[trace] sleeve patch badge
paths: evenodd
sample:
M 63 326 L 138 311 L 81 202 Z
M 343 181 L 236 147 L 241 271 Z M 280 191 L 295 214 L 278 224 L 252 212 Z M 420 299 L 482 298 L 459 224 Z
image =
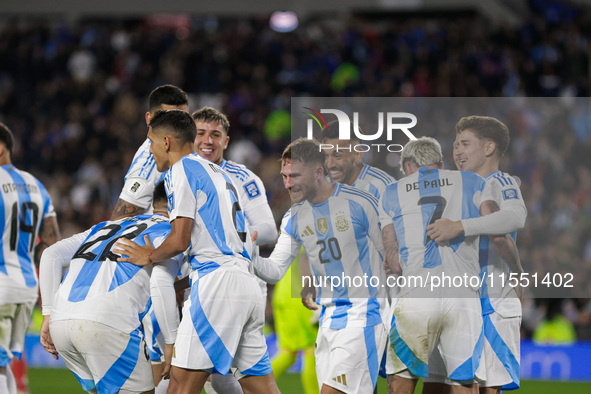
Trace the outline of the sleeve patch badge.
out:
M 511 189 L 507 189 L 503 190 L 503 196 L 504 200 L 514 199 L 518 199 L 518 193 L 516 189 L 510 188 Z
M 142 184 L 140 182 L 136 181 L 128 189 L 130 193 L 135 194 L 139 194 L 144 188 Z
M 250 181 L 252 182 L 247 183 L 243 186 L 249 198 L 249 199 L 253 199 L 261 195 L 261 192 L 259 188 L 254 180 Z
M 173 209 L 174 211 L 174 194 L 172 191 L 168 196 L 168 210 L 170 213 Z

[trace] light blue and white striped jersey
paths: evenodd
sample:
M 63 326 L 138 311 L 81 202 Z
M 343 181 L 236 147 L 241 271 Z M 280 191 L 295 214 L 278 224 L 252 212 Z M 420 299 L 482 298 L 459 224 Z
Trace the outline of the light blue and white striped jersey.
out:
M 251 248 L 250 236 L 247 232 L 244 214 L 240 207 L 238 191 L 228 174 L 217 165 L 203 158 L 196 153 L 192 153 L 183 157 L 170 168 L 165 174 L 165 185 L 168 198 L 168 209 L 171 222 L 178 217 L 184 217 L 193 219 L 193 224 L 189 257 L 189 262 L 193 270 L 198 270 L 200 277 L 214 270 L 223 264 L 234 263 L 239 260 L 245 262 L 244 266 L 247 270 L 250 263 L 250 257 L 248 252 Z
M 455 220 L 479 217 L 479 207 L 483 201 L 492 200 L 490 189 L 486 188 L 485 180 L 475 173 L 467 171 L 438 170 L 421 167 L 418 171 L 387 187 L 380 200 L 380 205 L 387 217 L 382 217 L 382 227 L 393 222 L 399 246 L 400 263 L 403 274 L 424 277 L 437 275 L 443 272 L 447 275 L 462 275 L 466 273 L 471 276 L 478 276 L 480 271 L 478 260 L 478 236 L 465 237 L 462 235 L 451 240 L 447 243 L 438 245 L 427 236 L 426 227 L 440 218 Z M 402 296 L 409 288 L 400 290 Z
M 294 205 L 282 220 L 282 232 L 289 235 L 297 243 L 303 245 L 311 263 L 317 294 L 317 301 L 322 307 L 320 318 L 320 326 L 335 329 L 350 327 L 369 327 L 384 322 L 384 317 L 386 300 L 385 275 L 381 261 L 370 258 L 372 248 L 383 252 L 378 211 L 378 201 L 370 194 L 350 186 L 335 183 L 335 189 L 327 201 L 318 205 L 312 205 L 307 201 Z M 354 281 L 342 283 L 331 289 L 330 278 L 343 278 L 343 276 Z M 368 280 L 373 276 L 378 278 L 373 284 Z M 326 279 L 329 284 L 324 286 Z
M 59 320 L 78 319 L 95 321 L 125 332 L 131 332 L 140 326 L 140 316 L 145 310 L 150 298 L 150 277 L 152 266 L 141 267 L 125 262 L 117 262 L 118 255 L 111 251 L 114 245 L 120 238 L 126 238 L 145 246 L 144 236 L 148 236 L 154 246 L 158 246 L 170 232 L 171 228 L 168 219 L 160 215 L 140 215 L 119 220 L 99 223 L 85 233 L 86 237 L 72 258 L 67 272 L 55 296 L 51 311 L 51 320 Z M 180 267 L 182 263 L 182 254 L 173 259 Z
M 41 225 L 44 219 L 55 216 L 55 212 L 50 197 L 42 183 L 29 173 L 16 169 L 13 165 L 9 164 L 0 167 L 0 179 L 2 199 L 0 207 L 0 212 L 2 231 L 2 255 L 0 259 L 0 304 L 34 302 L 38 297 L 38 279 L 36 269 L 34 265 L 34 248 Z
M 274 219 L 271 210 L 268 206 L 268 202 L 265 188 L 261 179 L 244 165 L 223 159 L 220 166 L 229 176 L 237 187 L 241 207 L 245 215 L 247 227 L 250 233 L 253 234 L 252 225 L 258 221 L 269 219 L 274 223 Z M 252 244 L 252 250 L 248 252 L 253 260 L 259 257 L 259 246 Z M 267 292 L 267 283 L 261 279 L 255 276 L 263 292 L 263 296 L 266 300 Z M 269 218 L 265 217 L 264 212 L 268 212 Z M 253 268 L 251 265 L 251 273 L 253 273 Z
M 164 177 L 163 173 L 158 172 L 156 168 L 156 164 L 152 154 L 149 152 L 151 141 L 148 138 L 138 149 L 134 157 L 131 165 L 125 177 L 125 182 L 119 198 L 125 201 L 151 212 L 151 207 L 155 185 Z
M 503 317 L 510 317 L 521 316 L 521 303 L 516 293 L 514 288 L 509 285 L 509 281 L 505 281 L 505 287 L 500 286 L 500 277 L 504 273 L 506 279 L 510 271 L 508 265 L 490 244 L 490 238 L 486 235 L 480 235 L 480 259 L 481 275 L 487 276 L 487 280 L 480 289 L 482 303 L 483 315 L 486 315 L 496 311 Z M 493 195 L 493 199 L 499 206 L 501 210 L 508 209 L 512 207 L 518 207 L 517 211 L 522 211 L 527 212 L 523 198 L 518 183 L 511 175 L 499 171 L 495 171 L 486 176 L 486 183 L 490 184 Z M 490 286 L 491 283 L 489 274 L 493 275 L 493 286 Z M 516 240 L 516 234 L 514 231 L 511 235 Z
M 370 166 L 365 164 L 359 176 L 352 186 L 365 191 L 373 195 L 378 200 L 383 192 L 386 188 L 386 186 L 396 181 L 396 179 L 377 167 Z

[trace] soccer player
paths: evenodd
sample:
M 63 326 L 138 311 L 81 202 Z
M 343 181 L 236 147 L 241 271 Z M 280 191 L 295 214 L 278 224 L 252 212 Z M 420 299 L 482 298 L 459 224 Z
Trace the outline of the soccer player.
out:
M 125 182 L 118 200 L 112 215 L 111 220 L 115 220 L 126 217 L 142 214 L 151 207 L 152 198 L 154 187 L 162 178 L 162 174 L 156 168 L 153 156 L 150 152 L 150 142 L 147 138 L 135 154 L 131 165 L 125 177 Z M 151 92 L 149 98 L 149 109 L 145 116 L 146 124 L 149 126 L 151 120 L 157 112 L 164 110 L 177 109 L 188 112 L 189 110 L 187 94 L 181 89 L 172 85 L 162 85 Z
M 45 248 L 57 241 L 60 237 L 56 216 L 50 197 L 42 183 L 30 174 L 14 167 L 11 160 L 14 138 L 12 133 L 6 125 L 0 123 L 0 176 L 2 200 L 0 206 L 3 213 L 3 229 L 2 258 L 0 258 L 0 393 L 16 393 L 16 383 L 9 364 L 14 357 L 20 358 L 24 343 L 25 332 L 30 322 L 33 309 L 38 297 L 38 280 L 34 262 Z M 40 237 L 40 243 L 35 247 L 36 238 Z
M 197 132 L 195 123 L 188 113 L 177 110 L 161 111 L 151 120 L 148 136 L 158 171 L 167 171 L 165 177 L 171 223 L 171 233 L 157 249 L 148 243 L 144 246 L 122 240 L 118 243 L 127 257 L 119 260 L 145 265 L 164 260 L 189 248 L 189 261 L 193 270 L 191 274 L 191 296 L 184 305 L 173 354 L 169 392 L 199 392 L 211 373 L 227 374 L 232 366 L 245 392 L 279 393 L 272 373 L 262 328 L 264 324 L 264 300 L 255 278 L 249 271 L 250 258 L 247 252 L 245 218 L 240 206 L 236 189 L 229 176 L 218 166 L 194 153 L 194 142 Z
M 281 280 L 275 284 L 272 301 L 276 336 L 278 349 L 277 353 L 271 361 L 274 373 L 277 379 L 294 364 L 300 351 L 303 355 L 301 377 L 304 393 L 309 394 L 319 393 L 315 364 L 314 346 L 318 331 L 318 325 L 316 321 L 316 317 L 311 310 L 304 306 L 301 301 L 293 298 L 293 294 L 300 294 L 302 289 L 300 280 L 306 269 L 308 276 L 310 271 L 309 262 L 305 251 L 302 247 L 298 256 Z M 282 160 L 281 173 L 285 188 L 290 192 L 291 182 L 291 160 Z
M 269 206 L 264 186 L 260 178 L 245 166 L 223 159 L 223 153 L 230 141 L 229 132 L 230 124 L 226 116 L 216 109 L 209 107 L 204 107 L 192 114 L 197 128 L 197 135 L 195 141 L 195 151 L 203 158 L 220 166 L 229 175 L 236 187 L 239 194 L 240 204 L 246 218 L 248 230 L 253 235 L 256 231 L 257 237 L 251 255 L 252 260 L 258 258 L 259 252 L 259 245 L 271 244 L 275 242 L 278 234 L 272 212 Z M 242 392 L 238 383 L 232 376 L 225 376 L 213 373 L 210 377 L 214 390 L 221 393 Z M 267 297 L 267 284 L 257 277 L 264 299 Z
M 364 153 L 355 151 L 355 146 L 361 144 L 361 140 L 352 132 L 350 140 L 343 140 L 339 139 L 339 124 L 336 120 L 328 123 L 326 128 L 322 132 L 322 145 L 326 154 L 325 168 L 331 181 L 350 185 L 365 191 L 373 195 L 379 200 L 386 186 L 397 180 L 379 168 L 363 163 L 362 159 Z M 385 370 L 386 354 L 385 351 L 381 363 L 380 376 L 386 378 Z M 393 288 L 388 288 L 388 298 L 391 300 L 396 294 L 397 289 Z M 372 258 L 382 261 L 381 256 L 374 250 L 372 254 Z M 389 330 L 390 321 L 386 321 L 387 329 Z M 353 122 L 349 124 L 351 128 L 355 127 Z
M 434 277 L 478 277 L 480 270 L 478 264 L 478 236 L 455 237 L 444 244 L 437 244 L 427 233 L 427 225 L 442 217 L 490 224 L 492 228 L 507 231 L 510 223 L 503 218 L 492 198 L 492 192 L 481 177 L 474 173 L 443 170 L 441 147 L 437 141 L 427 136 L 410 142 L 404 147 L 401 157 L 401 166 L 407 176 L 388 186 L 379 203 L 386 215 L 382 219 L 385 246 L 388 251 L 387 258 L 400 258 L 393 263 L 402 267 L 403 276 L 420 279 L 402 290 L 394 309 L 390 339 L 389 389 L 397 393 L 413 393 L 417 377 L 423 377 L 426 391 L 473 392 L 482 349 L 482 319 L 477 287 L 468 281 L 452 288 L 439 287 L 431 293 L 427 290 L 435 281 Z M 484 214 L 492 214 L 486 217 L 479 217 L 479 210 Z M 390 253 L 391 249 L 397 250 L 398 254 Z M 442 382 L 449 388 L 441 387 Z
M 384 324 L 386 299 L 385 288 L 378 285 L 385 282 L 385 274 L 380 263 L 370 258 L 371 247 L 383 252 L 379 223 L 377 200 L 370 194 L 346 185 L 329 183 L 324 172 L 325 153 L 320 151 L 318 142 L 306 139 L 297 139 L 286 148 L 282 156 L 282 172 L 287 187 L 294 205 L 283 218 L 279 240 L 270 257 L 253 262 L 257 275 L 271 283 L 275 283 L 283 277 L 303 245 L 311 263 L 316 284 L 327 283 L 319 289 L 318 300 L 322 307 L 316 344 L 316 366 L 318 383 L 321 393 L 371 393 L 376 384 L 380 360 L 386 341 L 386 329 Z M 310 300 L 306 300 L 306 305 L 315 309 Z
M 395 178 L 391 176 L 381 169 L 362 163 L 363 152 L 355 152 L 354 146 L 362 143 L 353 133 L 350 140 L 340 140 L 339 136 L 338 121 L 328 123 L 327 127 L 322 133 L 322 142 L 323 150 L 326 154 L 325 166 L 331 181 L 350 185 L 370 193 L 379 199 L 388 184 L 395 182 Z M 352 122 L 350 127 L 354 127 Z
M 94 393 L 139 392 L 153 393 L 154 384 L 150 365 L 144 354 L 144 344 L 140 331 L 140 315 L 145 309 L 150 299 L 150 274 L 175 277 L 183 261 L 182 254 L 175 256 L 165 265 L 141 267 L 129 263 L 117 262 L 119 256 L 113 246 L 120 238 L 160 244 L 171 230 L 167 217 L 167 199 L 163 184 L 159 184 L 154 191 L 154 215 L 143 215 L 99 223 L 87 231 L 63 240 L 46 250 L 41 259 L 40 276 L 44 318 L 41 333 L 41 343 L 57 359 L 59 354 L 85 390 Z M 167 311 L 167 319 L 160 320 L 170 323 L 172 330 L 178 325 L 178 309 L 172 308 Z M 151 294 L 155 303 L 163 303 L 164 293 Z M 68 271 L 62 282 L 62 269 L 69 265 Z M 170 360 L 172 345 L 164 351 Z M 168 297 L 176 300 L 173 287 Z
M 481 275 L 487 278 L 480 291 L 484 324 L 485 343 L 483 352 L 486 368 L 486 380 L 479 382 L 481 393 L 497 393 L 501 390 L 517 389 L 519 385 L 521 303 L 515 289 L 506 282 L 501 287 L 499 279 L 491 286 L 490 275 L 497 279 L 504 274 L 508 277 L 510 272 L 523 273 L 515 245 L 515 232 L 509 235 L 490 237 L 486 235 L 480 236 L 480 259 Z M 509 142 L 509 131 L 505 124 L 494 118 L 483 116 L 469 116 L 461 119 L 456 125 L 456 140 L 454 144 L 454 161 L 459 170 L 476 172 L 490 184 L 495 192 L 494 199 L 502 211 L 510 212 L 520 223 L 520 229 L 524 226 L 527 213 L 518 183 L 511 175 L 499 171 L 499 161 L 507 149 Z M 434 236 L 438 229 L 444 231 L 442 226 L 462 226 L 461 222 L 455 223 L 444 220 L 435 223 L 432 229 Z M 465 234 L 489 234 L 488 228 L 466 228 Z M 445 236 L 437 239 L 445 240 Z

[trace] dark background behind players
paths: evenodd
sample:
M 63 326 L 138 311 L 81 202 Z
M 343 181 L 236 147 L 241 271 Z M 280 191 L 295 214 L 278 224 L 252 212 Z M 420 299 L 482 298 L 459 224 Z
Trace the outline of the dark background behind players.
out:
M 591 32 L 591 11 L 563 1 L 530 0 L 517 25 L 496 24 L 472 12 L 445 13 L 345 14 L 302 19 L 296 32 L 281 34 L 268 29 L 268 16 L 241 18 L 204 16 L 167 18 L 119 19 L 2 18 L 0 25 L 0 119 L 11 127 L 17 140 L 13 163 L 39 177 L 50 190 L 65 237 L 109 217 L 134 152 L 147 134 L 142 119 L 149 91 L 162 83 L 174 83 L 192 95 L 192 111 L 207 103 L 226 112 L 233 127 L 229 157 L 250 166 L 265 183 L 276 218 L 280 218 L 290 201 L 285 199 L 275 154 L 289 143 L 289 97 L 301 95 L 328 96 L 577 96 L 588 97 L 591 92 L 589 52 Z M 526 271 L 535 264 L 544 264 L 551 272 L 566 264 L 591 273 L 591 119 L 585 117 L 538 128 L 542 113 L 525 112 L 508 121 L 512 142 L 501 169 L 520 176 L 529 214 L 526 227 L 519 235 L 519 248 Z M 577 326 L 579 338 L 591 338 L 591 306 L 585 301 L 564 301 L 559 309 Z M 532 306 L 524 311 L 525 334 L 529 336 L 545 312 Z M 445 152 L 451 152 L 454 119 L 449 120 L 450 128 L 431 135 L 441 141 Z M 401 175 L 391 167 L 390 174 Z

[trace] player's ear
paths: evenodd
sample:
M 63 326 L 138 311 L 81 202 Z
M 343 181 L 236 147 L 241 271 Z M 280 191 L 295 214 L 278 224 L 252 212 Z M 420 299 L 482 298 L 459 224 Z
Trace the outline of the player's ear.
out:
M 225 141 L 223 146 L 223 150 L 225 150 L 227 148 L 230 138 L 229 136 L 226 136 Z
M 152 115 L 149 111 L 145 113 L 145 117 L 146 125 L 148 126 L 150 125 L 151 117 L 152 119 Z
M 355 164 L 358 164 L 362 162 L 362 159 L 364 152 L 355 152 L 354 159 Z
M 322 165 L 320 165 L 316 167 L 316 169 L 315 173 L 317 178 L 319 179 L 325 177 L 325 173 L 324 166 Z
M 167 153 L 168 152 L 169 152 L 171 147 L 171 143 L 172 137 L 168 135 L 167 135 L 163 137 L 164 139 L 164 147 Z
M 413 169 L 410 161 L 405 161 L 403 164 L 403 171 L 405 175 L 409 175 L 412 173 L 412 169 Z
M 494 154 L 496 149 L 496 145 L 494 141 L 487 141 L 485 145 L 485 152 L 486 156 L 490 156 Z

